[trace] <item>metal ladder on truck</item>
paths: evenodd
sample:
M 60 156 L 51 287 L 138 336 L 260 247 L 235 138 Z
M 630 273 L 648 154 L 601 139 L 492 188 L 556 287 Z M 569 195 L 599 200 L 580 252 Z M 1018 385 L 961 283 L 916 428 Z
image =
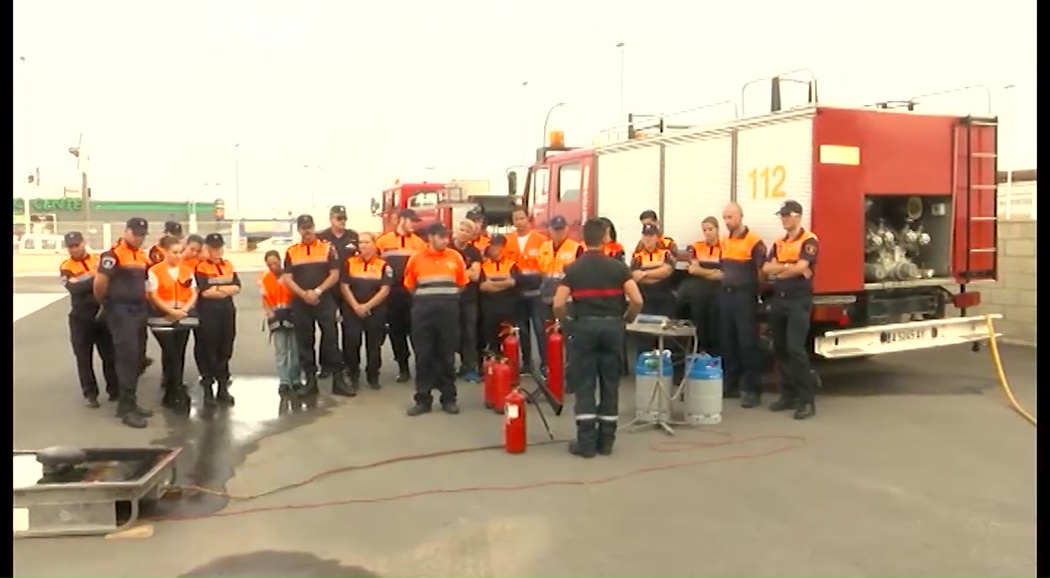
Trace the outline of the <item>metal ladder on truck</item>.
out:
M 963 214 L 961 230 L 957 228 L 955 232 L 956 239 L 961 239 L 965 254 L 963 268 L 959 275 L 966 281 L 993 279 L 997 271 L 998 205 L 997 199 L 998 165 L 997 159 L 998 141 L 998 118 L 967 116 L 959 119 L 954 129 L 953 158 L 953 203 L 963 205 L 955 209 Z

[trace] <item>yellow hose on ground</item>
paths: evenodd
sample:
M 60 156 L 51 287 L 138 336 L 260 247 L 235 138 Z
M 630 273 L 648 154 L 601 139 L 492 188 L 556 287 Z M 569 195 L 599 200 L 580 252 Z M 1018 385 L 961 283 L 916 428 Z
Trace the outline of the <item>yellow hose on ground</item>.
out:
M 1016 412 L 1034 426 L 1037 425 L 1036 418 L 1021 406 L 1019 402 L 1017 401 L 1007 380 L 1001 358 L 999 353 L 995 331 L 991 316 L 986 314 L 984 317 L 986 328 L 988 333 L 989 345 L 992 358 L 998 377 L 999 383 L 1011 406 Z

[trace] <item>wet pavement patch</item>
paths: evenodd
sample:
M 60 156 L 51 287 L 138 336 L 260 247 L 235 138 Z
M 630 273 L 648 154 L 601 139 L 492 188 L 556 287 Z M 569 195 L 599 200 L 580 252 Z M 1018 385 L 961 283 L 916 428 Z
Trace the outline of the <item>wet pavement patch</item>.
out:
M 230 390 L 237 400 L 233 407 L 204 408 L 200 398 L 201 389 L 195 385 L 189 387 L 194 404 L 188 415 L 181 415 L 165 409 L 161 414 L 170 434 L 152 442 L 156 445 L 185 448 L 176 466 L 176 485 L 202 488 L 221 494 L 237 468 L 249 454 L 256 450 L 261 440 L 306 425 L 327 414 L 337 403 L 325 393 L 311 400 L 289 400 L 278 395 L 278 378 L 267 376 L 235 376 Z M 166 499 L 154 504 L 148 513 L 151 517 L 208 515 L 219 511 L 227 505 L 228 497 L 205 492 L 185 491 L 176 499 Z
M 219 558 L 180 575 L 179 578 L 202 577 L 304 577 L 361 578 L 381 577 L 381 575 L 360 566 L 344 566 L 337 560 L 322 558 L 313 554 L 302 552 L 268 551 L 260 551 Z

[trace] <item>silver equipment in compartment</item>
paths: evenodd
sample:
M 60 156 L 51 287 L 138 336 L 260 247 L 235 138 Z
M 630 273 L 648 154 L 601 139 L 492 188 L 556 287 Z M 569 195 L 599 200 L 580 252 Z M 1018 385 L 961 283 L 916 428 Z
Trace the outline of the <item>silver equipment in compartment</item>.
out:
M 935 274 L 934 269 L 925 268 L 920 265 L 924 260 L 924 254 L 933 240 L 931 234 L 926 231 L 922 221 L 924 204 L 920 197 L 909 197 L 905 206 L 903 225 L 898 227 L 893 226 L 890 219 L 872 215 L 875 202 L 869 199 L 866 204 L 864 253 L 865 257 L 864 273 L 866 282 L 904 281 L 932 278 Z

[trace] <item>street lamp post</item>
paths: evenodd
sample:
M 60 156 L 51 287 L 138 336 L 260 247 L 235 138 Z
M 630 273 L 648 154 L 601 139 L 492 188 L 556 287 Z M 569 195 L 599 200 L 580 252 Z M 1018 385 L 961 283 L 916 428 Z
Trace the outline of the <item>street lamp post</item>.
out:
M 314 209 L 315 201 L 316 177 L 316 173 L 313 175 L 311 175 L 310 182 L 310 205 L 312 211 Z M 319 165 L 303 164 L 302 167 L 308 170 L 313 169 L 315 172 L 323 169 L 323 167 Z
M 522 135 L 521 133 L 522 161 L 524 164 L 528 164 L 528 147 L 527 143 L 528 121 L 528 107 L 527 88 L 530 81 L 526 80 L 521 83 L 521 109 Z
M 619 49 L 620 55 L 620 122 L 622 122 L 624 118 L 625 108 L 625 42 L 621 42 L 615 45 Z
M 189 228 L 189 232 L 194 234 L 197 233 L 198 228 L 197 213 L 197 202 L 193 199 L 192 194 L 187 196 L 187 205 Z M 201 185 L 204 187 L 221 187 L 223 183 L 217 182 L 206 182 Z M 213 198 L 217 198 L 214 195 Z
M 550 107 L 547 112 L 544 122 L 543 127 L 543 133 L 541 143 L 541 147 L 545 147 L 548 135 L 548 126 L 550 117 L 554 110 L 565 105 L 565 102 L 558 102 Z
M 29 104 L 27 95 L 28 93 L 28 75 L 27 60 L 25 56 L 20 56 L 22 77 L 22 104 L 21 102 L 22 114 L 23 146 L 23 166 L 20 172 L 29 170 Z M 27 182 L 27 177 L 23 175 L 23 180 Z

